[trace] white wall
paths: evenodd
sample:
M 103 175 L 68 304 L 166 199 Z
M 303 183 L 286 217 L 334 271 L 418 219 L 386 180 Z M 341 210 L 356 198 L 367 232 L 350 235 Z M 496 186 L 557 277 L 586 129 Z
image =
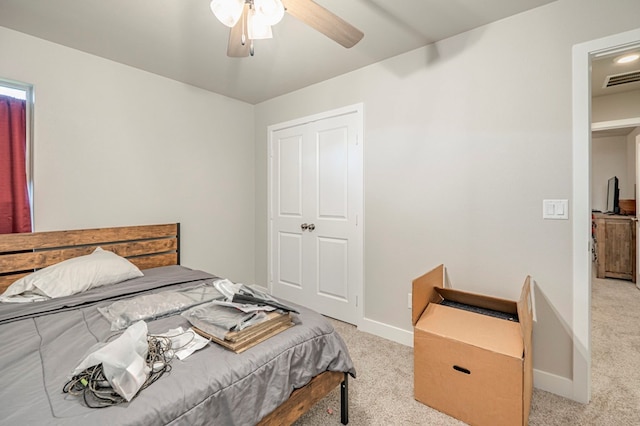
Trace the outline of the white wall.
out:
M 635 182 L 636 172 L 635 167 L 636 149 L 635 138 L 631 134 L 626 137 L 606 137 L 606 132 L 592 132 L 592 174 L 591 185 L 592 209 L 606 211 L 607 181 L 611 176 L 618 176 L 620 180 L 620 199 L 635 199 L 636 193 Z M 632 120 L 636 123 L 640 121 L 640 89 L 635 91 L 595 97 L 592 98 L 592 122 L 596 125 L 619 120 Z
M 267 126 L 363 101 L 365 112 L 365 283 L 363 329 L 371 329 L 373 323 L 405 335 L 411 333 L 410 312 L 405 306 L 412 279 L 441 262 L 446 264 L 455 287 L 515 299 L 527 274 L 534 277 L 537 317 L 534 332 L 534 368 L 551 376 L 572 379 L 572 258 L 571 221 L 543 221 L 540 213 L 543 198 L 571 198 L 571 49 L 572 45 L 637 27 L 640 7 L 638 0 L 561 0 L 281 97 L 252 106 L 0 27 L 0 77 L 36 84 L 35 157 L 35 218 L 37 230 L 180 221 L 183 225 L 183 264 L 244 281 L 266 284 L 267 258 Z M 255 273 L 245 266 L 255 261 Z M 255 123 L 245 119 L 255 113 Z
M 30 83 L 35 86 L 34 184 L 35 226 L 37 231 L 173 222 L 182 222 L 182 265 L 209 271 L 238 281 L 253 282 L 253 266 L 254 228 L 253 122 L 245 118 L 253 116 L 253 106 L 155 75 L 0 27 L 0 77 Z
M 638 143 L 640 143 L 640 127 L 636 127 L 627 137 L 627 167 L 629 178 L 632 183 L 633 193 L 627 198 L 632 199 L 638 199 L 638 189 L 637 183 L 640 170 L 637 170 Z
M 636 199 L 637 190 L 636 183 L 636 149 L 635 136 L 640 131 L 640 127 L 636 127 L 626 138 L 626 150 L 627 148 L 626 159 L 627 178 L 626 187 L 623 192 L 621 188 L 621 199 Z
M 267 258 L 267 159 L 267 126 L 363 101 L 365 114 L 365 259 L 364 330 L 376 323 L 401 334 L 411 332 L 410 311 L 405 307 L 411 280 L 440 263 L 446 263 L 455 287 L 516 299 L 526 275 L 530 274 L 537 283 L 535 293 L 538 318 L 534 330 L 534 367 L 540 372 L 560 381 L 572 379 L 572 221 L 546 221 L 541 216 L 543 198 L 570 198 L 572 191 L 572 158 L 571 53 L 572 45 L 637 27 L 640 5 L 636 0 L 599 1 L 561 0 L 263 103 L 256 106 L 256 280 L 266 284 Z
M 607 191 L 608 179 L 614 176 L 619 177 L 620 199 L 628 199 L 633 198 L 633 190 L 634 180 L 629 181 L 628 166 L 627 138 L 624 136 L 616 136 L 612 137 L 593 137 L 592 142 L 592 174 L 591 191 L 592 209 L 596 209 L 603 212 L 607 211 Z
M 630 92 L 594 97 L 592 100 L 592 121 L 596 123 L 604 121 L 619 120 L 640 117 L 640 90 L 635 90 Z

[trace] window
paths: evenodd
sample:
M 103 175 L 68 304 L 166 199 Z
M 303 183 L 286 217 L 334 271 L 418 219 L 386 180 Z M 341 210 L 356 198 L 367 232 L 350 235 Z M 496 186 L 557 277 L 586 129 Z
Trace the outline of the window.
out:
M 32 132 L 33 102 L 33 90 L 32 85 L 0 79 L 0 233 L 31 232 L 33 227 Z

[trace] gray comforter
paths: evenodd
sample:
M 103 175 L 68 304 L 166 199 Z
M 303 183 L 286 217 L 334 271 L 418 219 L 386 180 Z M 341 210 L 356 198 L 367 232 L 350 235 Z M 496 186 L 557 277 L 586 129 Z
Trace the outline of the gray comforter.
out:
M 105 340 L 113 334 L 108 321 L 98 312 L 97 307 L 107 305 L 116 300 L 146 292 L 189 287 L 214 278 L 211 274 L 178 266 L 145 270 L 145 276 L 119 284 L 91 290 L 83 294 L 44 302 L 15 305 L 0 304 L 0 425 L 164 425 L 253 425 L 287 399 L 294 389 L 303 386 L 314 376 L 326 370 L 347 372 L 355 377 L 355 371 L 346 346 L 329 322 L 316 312 L 299 306 L 300 314 L 294 316 L 295 326 L 240 354 L 234 353 L 212 343 L 183 361 L 175 359 L 170 371 L 128 403 L 101 409 L 91 409 L 84 406 L 80 398 L 61 392 L 70 373 L 94 343 Z M 178 314 L 148 322 L 149 333 L 161 333 L 179 326 L 189 328 L 188 322 Z

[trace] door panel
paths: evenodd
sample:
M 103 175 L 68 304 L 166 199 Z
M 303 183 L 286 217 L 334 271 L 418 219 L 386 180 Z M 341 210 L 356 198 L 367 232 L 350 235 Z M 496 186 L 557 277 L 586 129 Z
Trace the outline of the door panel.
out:
M 348 288 L 348 241 L 344 239 L 328 238 L 319 237 L 317 240 L 318 244 L 318 257 L 317 261 L 318 267 L 318 293 L 323 296 L 333 297 L 343 302 L 348 302 L 348 297 L 349 293 Z
M 317 135 L 318 169 L 318 217 L 347 220 L 348 174 L 348 128 L 342 128 L 319 131 Z
M 277 171 L 279 184 L 278 189 L 278 196 L 279 204 L 278 213 L 280 216 L 301 217 L 302 211 L 302 135 L 298 134 L 282 138 L 277 141 L 278 147 L 278 152 L 280 157 L 278 163 L 279 167 Z
M 275 134 L 271 141 L 273 162 L 272 167 L 272 230 L 271 249 L 273 262 L 272 269 L 275 275 L 283 298 L 294 301 L 298 298 L 303 286 L 303 271 L 304 241 L 301 227 L 304 207 L 303 202 L 303 195 L 305 191 L 303 187 L 303 159 L 304 135 L 300 129 L 285 129 Z
M 357 112 L 312 121 L 292 127 L 272 131 L 270 136 L 271 150 L 271 259 L 270 266 L 271 288 L 276 297 L 292 301 L 337 319 L 356 324 L 358 319 L 358 298 L 362 285 L 362 230 L 357 221 L 362 212 L 362 153 L 357 134 L 361 117 Z
M 280 232 L 278 236 L 278 256 L 280 261 L 278 269 L 279 273 L 279 279 L 280 283 L 292 286 L 299 289 L 302 284 L 302 272 L 301 268 L 302 262 L 302 240 L 301 235 L 283 232 Z

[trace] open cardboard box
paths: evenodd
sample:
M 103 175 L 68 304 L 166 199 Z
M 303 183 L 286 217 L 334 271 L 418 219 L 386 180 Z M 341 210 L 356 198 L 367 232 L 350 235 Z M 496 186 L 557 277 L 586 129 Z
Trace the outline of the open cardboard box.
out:
M 530 288 L 530 277 L 526 278 L 519 301 L 512 301 L 445 288 L 446 272 L 443 264 L 413 281 L 412 300 L 412 319 L 414 327 L 414 399 L 472 425 L 526 425 L 528 421 L 532 391 L 532 310 Z

